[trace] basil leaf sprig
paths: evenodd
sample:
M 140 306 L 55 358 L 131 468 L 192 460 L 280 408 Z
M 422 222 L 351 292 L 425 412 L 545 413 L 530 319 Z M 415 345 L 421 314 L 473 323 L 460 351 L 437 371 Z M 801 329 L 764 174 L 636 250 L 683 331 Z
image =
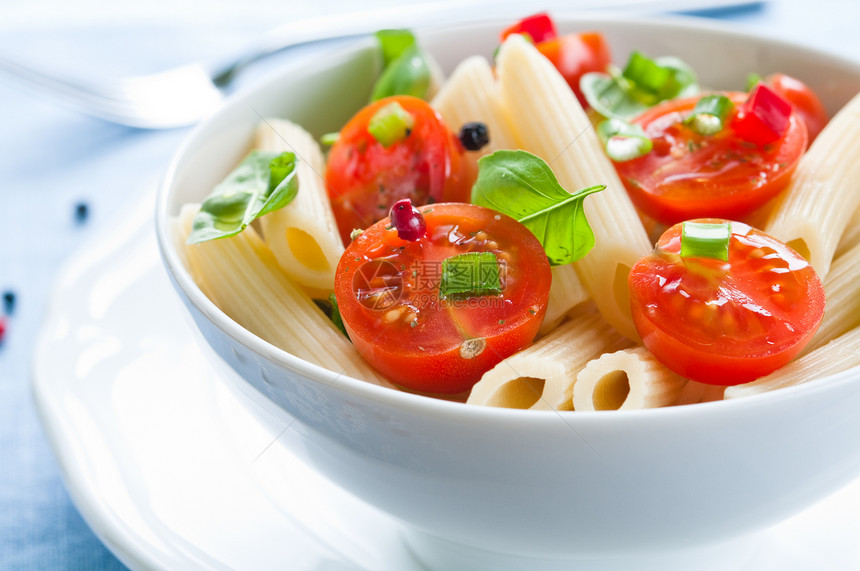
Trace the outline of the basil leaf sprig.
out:
M 472 203 L 499 211 L 521 222 L 534 234 L 543 246 L 551 265 L 561 265 L 575 261 L 585 256 L 594 246 L 595 238 L 584 212 L 582 203 L 587 195 L 606 189 L 604 184 L 588 187 L 571 194 L 560 185 L 550 167 L 541 158 L 522 150 L 499 150 L 478 160 L 479 171 L 477 179 L 472 189 Z
M 296 155 L 288 151 L 281 154 L 254 150 L 218 185 L 203 202 L 199 211 L 192 221 L 192 230 L 186 242 L 192 244 L 237 235 L 257 218 L 284 207 L 295 198 L 298 191 L 298 180 L 296 176 Z
M 589 105 L 604 117 L 621 119 L 627 121 L 649 108 L 664 100 L 695 95 L 700 91 L 696 74 L 688 65 L 678 58 L 669 56 L 651 59 L 639 52 L 634 51 L 623 70 L 611 65 L 606 72 L 592 72 L 584 74 L 580 81 L 580 87 Z
M 382 52 L 384 68 L 372 91 L 371 102 L 394 95 L 409 95 L 425 99 L 431 83 L 432 74 L 427 55 L 420 49 L 413 34 L 407 30 L 380 30 L 376 34 Z

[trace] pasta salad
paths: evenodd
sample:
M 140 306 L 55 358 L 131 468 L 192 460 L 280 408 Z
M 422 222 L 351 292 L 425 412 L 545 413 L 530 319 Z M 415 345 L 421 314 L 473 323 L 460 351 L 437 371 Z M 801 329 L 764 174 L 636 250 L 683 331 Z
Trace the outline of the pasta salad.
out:
M 539 13 L 502 30 L 493 63 L 480 55 L 464 59 L 444 81 L 432 59 L 408 31 L 379 32 L 385 66 L 368 103 L 339 131 L 317 140 L 294 121 L 269 117 L 258 126 L 252 151 L 202 203 L 186 205 L 177 224 L 187 267 L 202 291 L 231 318 L 272 344 L 309 361 L 370 383 L 479 405 L 554 410 L 609 410 L 673 406 L 763 392 L 860 364 L 860 309 L 850 269 L 860 262 L 860 245 L 847 225 L 860 200 L 852 186 L 858 161 L 832 161 L 860 138 L 860 97 L 829 121 L 814 93 L 798 80 L 782 74 L 751 79 L 748 93 L 713 91 L 698 85 L 694 71 L 677 58 L 631 53 L 624 67 L 617 67 L 600 32 L 560 35 L 548 15 Z

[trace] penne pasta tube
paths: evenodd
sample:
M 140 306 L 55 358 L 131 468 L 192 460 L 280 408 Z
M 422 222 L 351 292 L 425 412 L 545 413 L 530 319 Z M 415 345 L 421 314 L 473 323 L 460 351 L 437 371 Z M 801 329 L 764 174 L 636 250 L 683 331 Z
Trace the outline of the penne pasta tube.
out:
M 489 143 L 481 149 L 470 154 L 480 157 L 501 149 L 515 149 L 519 148 L 511 126 L 507 111 L 504 107 L 498 85 L 488 61 L 483 56 L 472 56 L 462 61 L 456 68 L 431 102 L 432 107 L 440 113 L 450 129 L 456 133 L 465 123 L 477 121 L 486 124 L 489 134 Z
M 722 386 L 712 385 L 689 380 L 682 389 L 675 405 L 684 405 L 723 400 L 723 394 L 726 387 Z
M 768 233 L 788 244 L 809 261 L 822 279 L 827 275 L 835 252 L 842 235 L 860 203 L 860 121 L 860 95 L 857 95 L 834 116 L 811 145 L 807 153 L 802 157 L 790 183 L 779 197 L 765 228 Z
M 589 362 L 579 373 L 573 386 L 573 406 L 576 411 L 595 410 L 625 410 L 655 408 L 673 405 L 677 402 L 687 381 L 658 362 L 646 348 L 641 346 L 604 354 Z
M 818 348 L 854 328 L 860 326 L 860 285 L 857 278 L 857 269 L 860 265 L 860 244 L 835 259 L 823 284 L 825 292 L 826 304 L 824 315 L 818 330 L 808 345 L 802 350 L 801 355 L 808 353 Z
M 853 214 L 846 228 L 841 237 L 834 255 L 834 260 L 860 243 L 860 210 L 859 210 Z
M 630 341 L 618 333 L 596 312 L 581 313 L 529 347 L 502 361 L 484 375 L 472 389 L 466 403 L 499 407 L 547 410 L 572 410 L 573 385 L 577 372 L 589 361 L 606 351 L 612 351 L 631 345 Z
M 395 387 L 362 360 L 349 341 L 322 312 L 308 295 L 284 274 L 271 252 L 253 228 L 249 227 L 236 236 L 184 246 L 188 267 L 199 287 L 222 311 L 239 324 L 271 344 L 303 359 L 332 371 L 333 380 L 343 374 L 391 388 Z M 179 225 L 183 238 L 190 233 L 191 221 L 198 208 L 194 205 L 187 205 L 181 212 Z
M 562 186 L 572 192 L 591 185 L 604 184 L 606 189 L 587 198 L 584 202 L 584 209 L 595 235 L 596 246 L 588 255 L 574 263 L 577 273 L 606 320 L 620 332 L 632 340 L 639 339 L 631 319 L 627 277 L 632 266 L 652 249 L 642 224 L 611 162 L 605 155 L 600 142 L 585 112 L 563 78 L 549 61 L 519 35 L 512 35 L 501 46 L 497 60 L 497 72 L 505 105 L 516 112 L 510 115 L 515 134 L 523 149 L 543 158 L 551 167 Z
M 279 119 L 268 119 L 260 124 L 255 134 L 255 147 L 262 150 L 278 152 L 290 151 L 296 154 L 299 189 L 294 200 L 285 207 L 261 217 L 260 224 L 264 238 L 284 272 L 296 282 L 307 289 L 319 291 L 323 298 L 333 289 L 335 269 L 344 250 L 335 219 L 331 209 L 323 176 L 325 165 L 323 156 L 318 144 L 309 133 L 302 128 L 288 121 Z
M 860 365 L 860 328 L 855 328 L 811 352 L 791 362 L 785 366 L 766 376 L 749 383 L 727 387 L 724 395 L 726 399 L 748 396 L 786 387 L 802 384 L 811 380 L 843 371 L 856 366 Z
M 571 264 L 551 267 L 552 279 L 547 308 L 543 322 L 539 331 L 539 335 L 544 336 L 557 327 L 574 307 L 589 299 L 588 294 Z

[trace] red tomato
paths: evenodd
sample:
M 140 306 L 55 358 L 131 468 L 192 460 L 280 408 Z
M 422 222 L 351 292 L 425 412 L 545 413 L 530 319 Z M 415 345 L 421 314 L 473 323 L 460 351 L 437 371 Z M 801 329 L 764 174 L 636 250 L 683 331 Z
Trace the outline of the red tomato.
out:
M 462 146 L 456 135 L 450 131 L 439 114 L 425 101 L 411 96 L 396 96 L 379 100 L 360 110 L 343 128 L 337 141 L 330 150 L 325 177 L 333 210 L 344 244 L 349 244 L 352 229 L 367 227 L 386 216 L 391 205 L 398 200 L 409 197 L 415 205 L 437 202 L 465 202 L 469 200 L 474 177 L 473 166 L 465 159 Z M 414 124 L 408 135 L 402 140 L 386 148 L 368 132 L 368 123 L 380 108 L 395 101 L 414 117 Z
M 580 79 L 583 74 L 590 72 L 605 72 L 611 60 L 611 55 L 609 45 L 602 34 L 595 32 L 587 32 L 576 34 L 570 34 L 536 44 L 537 49 L 551 61 L 573 90 L 583 107 L 587 107 L 587 102 L 580 88 Z
M 419 208 L 426 220 L 426 233 L 416 241 L 403 241 L 385 219 L 368 228 L 349 244 L 336 270 L 335 294 L 344 324 L 356 348 L 366 361 L 392 381 L 412 390 L 440 394 L 457 394 L 468 390 L 487 371 L 504 358 L 529 345 L 536 335 L 545 313 L 551 279 L 550 268 L 543 248 L 529 230 L 510 217 L 476 205 L 456 203 L 443 203 Z M 500 294 L 460 298 L 441 298 L 439 292 L 443 259 L 472 251 L 494 253 L 499 262 L 502 289 Z
M 777 73 L 767 77 L 764 82 L 791 103 L 797 113 L 807 126 L 809 145 L 814 140 L 828 122 L 828 115 L 822 103 L 814 91 L 801 81 L 785 74 Z
M 629 161 L 615 163 L 615 167 L 636 207 L 649 216 L 665 224 L 670 224 L 697 217 L 739 218 L 765 203 L 787 185 L 807 145 L 806 128 L 795 112 L 791 112 L 787 133 L 778 141 L 761 147 L 737 137 L 730 125 L 717 134 L 709 136 L 700 135 L 683 124 L 683 120 L 695 106 L 698 97 L 663 102 L 646 111 L 634 120 L 653 142 L 653 150 L 646 155 Z M 727 94 L 737 106 L 743 103 L 747 94 L 731 92 Z
M 634 265 L 629 277 L 633 319 L 645 345 L 662 364 L 683 377 L 708 384 L 730 385 L 748 382 L 772 372 L 787 363 L 806 345 L 820 324 L 825 306 L 824 290 L 818 277 L 809 263 L 793 250 L 774 238 L 743 223 L 732 222 L 728 261 L 703 258 L 680 258 L 681 223 L 664 232 L 653 253 Z

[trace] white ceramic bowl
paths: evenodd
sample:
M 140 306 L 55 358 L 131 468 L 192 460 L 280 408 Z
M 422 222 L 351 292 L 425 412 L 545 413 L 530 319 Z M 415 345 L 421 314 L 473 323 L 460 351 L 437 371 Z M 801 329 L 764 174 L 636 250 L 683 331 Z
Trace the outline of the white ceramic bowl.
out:
M 159 240 L 168 273 L 205 340 L 236 382 L 250 388 L 254 398 L 280 413 L 301 446 L 300 454 L 322 473 L 351 492 L 405 522 L 412 530 L 445 543 L 526 556 L 562 557 L 649 552 L 716 543 L 769 526 L 801 510 L 860 475 L 860 373 L 856 370 L 774 393 L 742 399 L 657 410 L 618 412 L 546 412 L 482 408 L 396 392 L 345 377 L 330 385 L 321 382 L 321 369 L 267 344 L 226 317 L 197 289 L 173 248 L 166 222 L 187 201 L 197 201 L 242 158 L 259 117 L 289 116 L 317 134 L 336 130 L 366 99 L 377 69 L 375 52 L 369 40 L 305 68 L 293 69 L 238 97 L 193 132 L 174 159 L 159 195 L 157 219 Z M 560 21 L 562 30 L 599 29 L 608 36 L 617 60 L 637 47 L 652 55 L 678 54 L 699 71 L 704 85 L 742 89 L 747 73 L 783 71 L 801 77 L 817 90 L 832 113 L 860 89 L 860 65 L 780 42 L 746 35 L 690 20 L 635 21 L 599 20 Z M 430 32 L 421 41 L 449 72 L 463 56 L 478 53 L 491 57 L 502 22 Z

